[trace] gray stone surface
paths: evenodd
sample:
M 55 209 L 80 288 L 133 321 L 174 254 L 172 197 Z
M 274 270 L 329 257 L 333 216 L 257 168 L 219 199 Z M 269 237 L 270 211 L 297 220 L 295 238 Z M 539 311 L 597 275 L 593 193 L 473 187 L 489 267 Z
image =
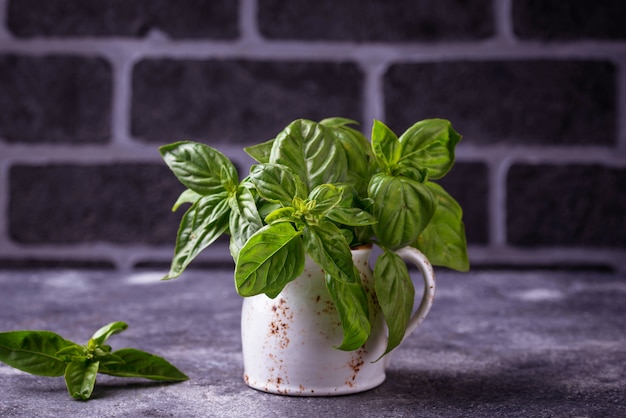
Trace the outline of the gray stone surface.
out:
M 62 378 L 34 377 L 0 364 L 0 417 L 49 417 L 70 416 L 93 417 L 139 416 L 168 417 L 276 417 L 358 416 L 495 417 L 560 416 L 611 417 L 626 416 L 626 334 L 623 327 L 626 310 L 626 277 L 600 273 L 490 272 L 457 273 L 439 272 L 436 303 L 424 325 L 395 352 L 385 384 L 362 394 L 330 398 L 301 398 L 270 395 L 247 388 L 243 382 L 239 328 L 241 299 L 235 294 L 230 271 L 193 272 L 176 281 L 158 282 L 160 273 L 133 273 L 60 271 L 0 272 L 0 330 L 50 329 L 78 342 L 86 340 L 96 328 L 111 321 L 124 320 L 130 329 L 109 339 L 114 349 L 129 345 L 165 356 L 190 376 L 188 383 L 168 384 L 103 376 L 99 378 L 92 400 L 85 402 L 74 401 L 67 395 Z

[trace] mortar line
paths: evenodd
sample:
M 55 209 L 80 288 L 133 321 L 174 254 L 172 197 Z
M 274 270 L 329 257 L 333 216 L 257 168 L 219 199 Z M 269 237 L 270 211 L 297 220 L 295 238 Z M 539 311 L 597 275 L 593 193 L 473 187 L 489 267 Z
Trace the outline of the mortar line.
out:
M 488 200 L 489 204 L 489 236 L 490 246 L 502 248 L 507 246 L 507 209 L 506 200 L 508 191 L 506 185 L 506 179 L 511 163 L 509 158 L 495 160 L 493 159 L 488 163 L 489 173 L 488 178 L 489 184 L 488 188 L 489 192 Z
M 512 13 L 513 9 L 511 0 L 492 0 L 495 24 L 496 36 L 504 41 L 509 42 L 515 41 L 515 36 L 513 26 L 513 18 Z
M 384 91 L 383 87 L 384 79 L 384 74 L 388 67 L 388 63 L 377 61 L 375 62 L 370 60 L 369 62 L 361 62 L 361 66 L 365 73 L 365 77 L 363 89 L 363 103 L 361 127 L 364 134 L 368 137 L 370 127 L 374 119 L 385 121 Z
M 258 14 L 258 4 L 257 0 L 239 0 L 239 23 L 238 21 L 241 41 L 245 43 L 255 44 L 263 41 L 259 30 L 258 25 L 257 12 Z

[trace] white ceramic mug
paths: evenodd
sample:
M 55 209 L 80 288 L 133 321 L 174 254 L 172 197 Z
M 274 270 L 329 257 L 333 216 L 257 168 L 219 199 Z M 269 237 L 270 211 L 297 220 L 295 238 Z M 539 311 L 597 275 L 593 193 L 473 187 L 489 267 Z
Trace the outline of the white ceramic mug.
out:
M 326 396 L 360 392 L 380 385 L 385 379 L 385 371 L 389 363 L 391 352 L 377 362 L 387 347 L 387 331 L 380 308 L 372 298 L 374 282 L 369 263 L 371 247 L 362 247 L 352 251 L 353 260 L 368 291 L 372 321 L 372 329 L 368 341 L 359 350 L 348 352 L 336 349 L 343 337 L 340 319 L 326 288 L 323 270 L 307 257 L 303 274 L 295 280 L 289 283 L 275 299 L 260 295 L 244 299 L 242 310 L 242 345 L 244 364 L 244 379 L 247 385 L 262 391 L 279 394 L 303 396 Z M 402 258 L 415 264 L 419 269 L 424 282 L 424 291 L 420 303 L 411 318 L 406 330 L 405 338 L 409 336 L 425 318 L 431 308 L 435 292 L 435 276 L 431 265 L 425 256 L 416 249 L 408 247 L 396 251 Z

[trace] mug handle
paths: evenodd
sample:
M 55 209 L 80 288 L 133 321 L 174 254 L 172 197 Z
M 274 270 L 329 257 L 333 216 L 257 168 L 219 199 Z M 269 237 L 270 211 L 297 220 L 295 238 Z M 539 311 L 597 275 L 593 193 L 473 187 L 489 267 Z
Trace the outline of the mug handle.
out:
M 420 270 L 424 283 L 423 295 L 420 303 L 417 309 L 410 319 L 407 325 L 403 341 L 422 323 L 428 314 L 432 306 L 434 300 L 436 287 L 434 270 L 431 264 L 425 255 L 417 249 L 412 247 L 404 247 L 395 251 L 403 260 L 411 262 Z

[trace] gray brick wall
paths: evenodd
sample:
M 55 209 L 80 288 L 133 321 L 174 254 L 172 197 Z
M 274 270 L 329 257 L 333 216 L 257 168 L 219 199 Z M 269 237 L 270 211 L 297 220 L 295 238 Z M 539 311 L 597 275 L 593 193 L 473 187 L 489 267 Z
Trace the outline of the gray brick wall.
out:
M 448 117 L 464 136 L 457 153 L 457 165 L 442 182 L 463 205 L 473 267 L 544 268 L 601 268 L 626 272 L 626 25 L 626 3 L 622 0 L 434 0 L 362 1 L 192 0 L 188 1 L 0 0 L 0 268 L 123 268 L 164 267 L 170 259 L 180 214 L 168 210 L 182 188 L 162 164 L 156 147 L 175 140 L 195 139 L 218 147 L 244 169 L 250 162 L 240 147 L 268 139 L 291 120 L 300 117 L 315 119 L 336 115 L 359 119 L 366 134 L 374 117 L 401 131 L 418 118 Z M 228 259 L 227 242 L 222 239 L 200 263 L 223 263 Z

